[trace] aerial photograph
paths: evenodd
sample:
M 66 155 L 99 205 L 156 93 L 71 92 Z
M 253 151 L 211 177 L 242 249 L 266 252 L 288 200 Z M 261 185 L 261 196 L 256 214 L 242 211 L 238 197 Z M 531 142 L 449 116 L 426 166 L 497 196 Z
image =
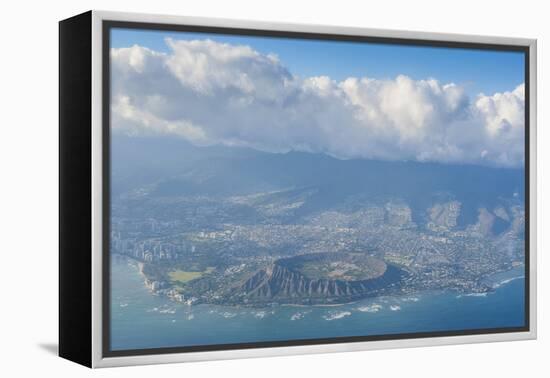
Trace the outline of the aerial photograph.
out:
M 112 28 L 110 34 L 110 135 L 109 330 L 111 351 L 212 346 L 361 337 L 389 337 L 515 329 L 526 325 L 525 290 L 526 284 L 525 53 L 507 50 L 401 44 L 389 41 L 347 41 L 140 29 Z

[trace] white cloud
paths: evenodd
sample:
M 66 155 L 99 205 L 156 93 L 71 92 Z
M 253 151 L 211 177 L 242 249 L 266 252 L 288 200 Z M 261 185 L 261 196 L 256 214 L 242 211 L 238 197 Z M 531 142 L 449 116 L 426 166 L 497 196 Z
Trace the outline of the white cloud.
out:
M 120 128 L 124 129 L 127 133 L 139 135 L 148 134 L 174 134 L 182 137 L 191 142 L 198 144 L 203 144 L 207 143 L 204 131 L 190 122 L 185 120 L 165 120 L 148 111 L 143 111 L 131 103 L 130 97 L 122 95 L 117 95 L 112 105 L 113 114 L 115 115 L 115 124 Z M 149 102 L 164 101 L 163 97 L 152 97 Z
M 272 152 L 295 150 L 327 153 L 340 158 L 363 158 L 470 163 L 504 166 L 518 166 L 523 163 L 524 89 L 523 84 L 511 91 L 469 98 L 460 86 L 452 83 L 444 84 L 434 79 L 416 80 L 402 75 L 390 80 L 367 78 L 351 78 L 338 82 L 326 76 L 302 78 L 292 75 L 275 55 L 263 55 L 249 47 L 223 44 L 208 40 L 187 41 L 166 39 L 171 52 L 162 54 L 140 46 L 112 50 L 112 97 L 113 129 L 132 134 L 157 133 L 178 135 L 198 145 L 221 144 L 246 146 Z

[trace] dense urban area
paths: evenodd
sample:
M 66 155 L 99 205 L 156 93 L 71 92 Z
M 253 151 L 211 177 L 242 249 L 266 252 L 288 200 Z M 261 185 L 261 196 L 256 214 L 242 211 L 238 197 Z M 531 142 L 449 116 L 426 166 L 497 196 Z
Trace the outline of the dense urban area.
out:
M 402 198 L 378 198 L 374 200 L 351 196 L 338 206 L 306 212 L 301 211 L 318 191 L 311 188 L 296 188 L 225 197 L 194 195 L 153 196 L 148 188 L 131 191 L 113 200 L 110 241 L 113 258 L 120 254 L 137 260 L 146 285 L 153 294 L 166 296 L 176 301 L 189 304 L 208 303 L 246 305 L 264 305 L 273 303 L 322 304 L 349 302 L 364 297 L 448 289 L 463 293 L 482 293 L 492 290 L 485 280 L 489 275 L 524 265 L 524 207 L 511 196 L 493 207 L 474 208 L 477 218 L 469 224 L 458 224 L 464 204 L 448 195 L 445 200 L 434 201 L 423 210 L 414 209 Z

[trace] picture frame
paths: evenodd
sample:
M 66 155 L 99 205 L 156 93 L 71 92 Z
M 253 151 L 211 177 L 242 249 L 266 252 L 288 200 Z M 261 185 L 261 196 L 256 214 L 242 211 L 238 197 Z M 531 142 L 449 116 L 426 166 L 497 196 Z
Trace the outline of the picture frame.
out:
M 409 32 L 410 31 L 378 30 L 379 29 L 289 24 L 129 13 L 92 11 L 59 22 L 60 231 L 59 231 L 59 356 L 89 367 L 114 367 L 114 366 L 153 364 L 154 363 L 191 362 L 191 361 L 217 360 L 249 357 L 283 356 L 310 353 L 360 351 L 386 348 L 417 347 L 421 346 L 536 339 L 536 81 L 537 68 L 536 39 L 442 34 L 442 33 Z M 359 303 L 364 297 L 370 297 L 358 289 L 356 293 L 355 284 L 344 284 L 343 282 L 363 282 L 363 289 L 380 294 L 372 295 L 375 297 L 389 296 L 391 299 L 394 289 L 391 288 L 401 285 L 392 283 L 386 287 L 369 286 L 369 289 L 364 289 L 365 282 L 375 285 L 375 279 L 380 277 L 374 268 L 379 267 L 383 272 L 388 272 L 388 267 L 401 267 L 407 277 L 416 277 L 416 269 L 424 275 L 427 271 L 423 265 L 415 269 L 412 262 L 403 263 L 395 262 L 404 256 L 394 257 L 392 261 L 388 252 L 381 252 L 382 256 L 357 257 L 354 249 L 352 254 L 350 241 L 347 246 L 342 247 L 342 254 L 336 256 L 323 254 L 319 257 L 320 247 L 310 246 L 326 232 L 328 241 L 323 241 L 327 245 L 336 239 L 330 236 L 332 228 L 345 229 L 352 234 L 357 226 L 327 226 L 328 223 L 322 223 L 323 232 L 310 235 L 318 235 L 306 239 L 314 239 L 310 244 L 300 241 L 301 244 L 289 247 L 293 251 L 286 254 L 277 250 L 277 260 L 272 256 L 275 252 L 269 250 L 269 242 L 265 249 L 270 268 L 265 268 L 260 263 L 253 265 L 261 259 L 258 256 L 239 257 L 227 262 L 205 266 L 201 261 L 197 268 L 193 259 L 184 260 L 176 269 L 170 261 L 179 261 L 181 253 L 162 249 L 156 252 L 154 250 L 147 257 L 145 249 L 141 251 L 139 257 L 132 257 L 132 264 L 140 264 L 139 268 L 145 278 L 142 277 L 157 299 L 164 300 L 170 296 L 169 302 L 164 302 L 163 308 L 154 311 L 176 316 L 181 312 L 189 321 L 206 319 L 207 311 L 195 313 L 191 309 L 199 308 L 198 306 L 232 306 L 258 320 L 253 330 L 247 329 L 244 323 L 231 323 L 228 321 L 226 327 L 234 327 L 237 330 L 219 342 L 200 339 L 200 333 L 191 342 L 158 340 L 157 344 L 148 344 L 149 332 L 140 338 L 125 338 L 123 334 L 113 333 L 114 308 L 120 310 L 120 322 L 116 324 L 132 324 L 135 321 L 135 328 L 124 331 L 133 334 L 150 327 L 156 334 L 158 326 L 149 322 L 143 306 L 142 316 L 138 321 L 123 311 L 133 306 L 132 301 L 120 302 L 118 307 L 113 306 L 113 298 L 120 298 L 112 293 L 114 272 L 112 264 L 112 249 L 119 248 L 112 243 L 120 240 L 121 245 L 128 243 L 125 238 L 112 233 L 120 229 L 113 229 L 114 224 L 118 224 L 121 213 L 113 210 L 113 185 L 118 185 L 116 170 L 112 167 L 120 158 L 123 148 L 113 144 L 113 123 L 120 122 L 122 129 L 128 128 L 128 134 L 149 136 L 156 133 L 164 135 L 183 135 L 188 142 L 198 150 L 202 148 L 249 148 L 254 151 L 279 155 L 297 150 L 297 153 L 326 155 L 337 160 L 352 161 L 355 159 L 391 161 L 387 164 L 401 164 L 394 161 L 405 161 L 404 166 L 396 169 L 397 172 L 404 172 L 410 169 L 407 161 L 418 159 L 412 164 L 441 164 L 442 175 L 454 175 L 456 172 L 450 174 L 446 164 L 464 164 L 467 166 L 481 166 L 495 174 L 484 171 L 475 175 L 468 170 L 464 177 L 475 178 L 469 185 L 474 188 L 482 187 L 475 180 L 480 177 L 494 178 L 494 187 L 512 185 L 515 195 L 504 198 L 501 202 L 488 204 L 487 208 L 472 207 L 474 221 L 464 223 L 464 226 L 457 225 L 459 215 L 447 216 L 442 225 L 430 215 L 430 211 L 441 213 L 441 208 L 425 207 L 418 211 L 414 209 L 415 204 L 402 205 L 401 199 L 384 199 L 384 203 L 376 208 L 384 212 L 382 222 L 387 233 L 387 227 L 391 227 L 391 234 L 398 235 L 396 242 L 406 235 L 415 235 L 409 240 L 425 240 L 426 238 L 440 238 L 433 243 L 459 243 L 457 240 L 466 240 L 464 246 L 470 241 L 470 233 L 475 233 L 477 246 L 474 249 L 487 254 L 487 246 L 495 249 L 495 253 L 501 248 L 503 240 L 510 241 L 511 239 L 520 250 L 518 253 L 523 253 L 500 261 L 505 258 L 488 258 L 482 261 L 497 261 L 508 269 L 513 266 L 522 272 L 521 325 L 493 325 L 491 318 L 485 323 L 489 325 L 471 328 L 467 325 L 447 330 L 424 330 L 419 326 L 413 331 L 399 331 L 402 328 L 395 328 L 397 330 L 379 333 L 352 334 L 354 328 L 344 330 L 343 326 L 334 326 L 334 329 L 343 329 L 331 334 L 320 334 L 318 338 L 300 334 L 295 330 L 287 335 L 297 335 L 290 338 L 278 339 L 269 333 L 269 328 L 278 323 L 290 327 L 289 322 L 281 323 L 280 320 L 261 323 L 266 313 L 265 307 L 269 316 L 271 309 L 274 309 L 274 316 L 278 316 L 280 308 L 304 308 L 303 310 L 293 310 L 293 313 L 284 312 L 287 320 L 291 318 L 315 324 L 324 320 L 327 327 L 316 325 L 316 329 L 327 328 L 328 330 L 332 324 L 345 324 L 340 319 L 358 318 L 361 316 L 377 312 L 379 307 L 372 307 L 372 303 L 359 308 L 355 306 L 353 311 L 347 309 L 333 310 L 342 304 Z M 414 148 L 428 148 L 429 144 L 423 142 L 418 147 L 407 140 L 395 150 L 398 155 L 400 152 L 411 149 L 414 152 L 396 160 L 388 160 L 382 152 L 372 155 L 361 155 L 363 152 L 359 152 L 359 155 L 346 155 L 348 150 L 330 142 L 344 133 L 348 138 L 343 143 L 350 146 L 353 136 L 358 136 L 358 142 L 366 143 L 357 133 L 345 134 L 344 132 L 330 134 L 325 139 L 321 138 L 310 145 L 307 138 L 300 133 L 295 136 L 291 134 L 292 129 L 285 125 L 306 110 L 313 98 L 307 98 L 302 106 L 291 109 L 293 116 L 281 119 L 281 132 L 277 135 L 288 135 L 288 137 L 280 138 L 282 143 L 290 143 L 291 147 L 285 150 L 286 147 L 280 144 L 269 145 L 274 140 L 280 142 L 274 134 L 256 136 L 254 129 L 232 129 L 233 134 L 226 134 L 224 127 L 230 128 L 222 122 L 218 128 L 216 117 L 207 116 L 210 113 L 219 113 L 219 117 L 227 121 L 233 114 L 236 114 L 235 124 L 257 121 L 261 117 L 274 117 L 282 111 L 279 109 L 274 114 L 268 107 L 260 115 L 249 116 L 249 113 L 260 107 L 259 100 L 271 104 L 277 102 L 271 98 L 268 101 L 262 95 L 248 89 L 251 82 L 253 84 L 261 82 L 259 76 L 254 76 L 254 69 L 270 75 L 280 74 L 281 71 L 286 80 L 292 82 L 300 76 L 284 71 L 282 58 L 297 56 L 302 57 L 298 51 L 289 48 L 285 56 L 276 57 L 261 50 L 263 38 L 270 41 L 269 49 L 279 48 L 283 51 L 289 41 L 301 41 L 303 47 L 311 41 L 322 45 L 316 52 L 323 56 L 324 43 L 330 43 L 334 51 L 341 51 L 338 46 L 351 46 L 348 58 L 351 63 L 358 54 L 355 49 L 361 46 L 381 46 L 388 49 L 394 60 L 399 60 L 399 52 L 394 52 L 396 48 L 405 49 L 409 47 L 421 50 L 430 49 L 439 51 L 507 52 L 519 55 L 522 66 L 519 73 L 523 81 L 520 93 L 523 116 L 517 122 L 522 132 L 521 139 L 512 139 L 507 137 L 506 142 L 510 148 L 517 148 L 521 153 L 518 161 L 516 157 L 501 158 L 505 148 L 498 145 L 495 148 L 495 157 L 492 159 L 491 151 L 486 148 L 478 160 L 469 160 L 469 152 L 450 158 L 451 152 L 435 155 L 434 150 L 422 155 L 423 150 Z M 196 45 L 202 40 L 200 49 L 211 43 L 221 56 L 233 56 L 238 53 L 257 58 L 245 69 L 250 71 L 239 71 L 239 82 L 230 81 L 228 85 L 224 80 L 232 80 L 237 71 L 223 72 L 224 64 L 228 64 L 226 58 L 219 60 L 225 63 L 219 63 L 219 61 L 206 62 L 213 67 L 212 71 L 177 71 L 188 67 L 178 68 L 171 67 L 170 54 L 174 54 L 177 48 L 175 35 L 192 34 Z M 229 294 L 221 288 L 230 280 L 231 285 L 236 285 L 237 280 L 243 288 L 241 280 L 248 280 L 246 284 L 250 283 L 255 274 L 272 274 L 272 269 L 282 269 L 280 274 L 304 273 L 300 276 L 310 280 L 292 284 L 291 278 L 285 278 L 290 285 L 321 285 L 319 282 L 325 282 L 330 296 L 312 296 L 312 288 L 307 295 L 298 290 L 291 292 L 287 289 L 287 295 L 264 297 L 261 300 L 249 293 L 235 294 L 234 290 Z M 164 91 L 155 87 L 155 92 L 150 97 L 138 99 L 139 93 L 130 92 L 130 88 L 146 88 L 146 86 L 132 86 L 144 75 L 146 59 L 157 59 L 160 55 L 163 59 L 158 66 L 153 66 L 150 76 L 146 78 L 149 87 L 164 79 L 164 76 L 154 76 L 165 74 L 154 71 L 171 67 L 171 79 L 176 82 L 178 78 L 185 86 L 185 94 L 178 93 L 178 105 L 166 112 L 166 118 L 159 119 L 161 113 L 155 109 L 167 105 L 165 102 L 160 102 L 154 106 L 147 102 L 159 99 L 153 95 L 165 96 L 158 101 L 170 101 L 170 95 L 176 96 L 172 89 Z M 257 218 L 236 222 L 230 216 L 235 216 L 234 210 L 242 207 L 231 207 L 228 217 L 223 224 L 229 224 L 232 232 L 243 227 L 254 227 L 261 224 L 269 232 L 280 226 L 283 241 L 286 236 L 298 231 L 291 231 L 290 226 L 298 224 L 300 227 L 306 223 L 308 227 L 322 227 L 315 223 L 315 217 L 324 214 L 322 211 L 337 211 L 333 209 L 341 209 L 345 201 L 338 202 L 338 207 L 317 208 L 298 219 L 292 218 L 292 222 L 278 213 L 276 216 L 269 212 L 269 216 L 262 215 L 272 223 L 258 223 Z M 224 97 L 216 98 L 217 102 L 209 103 L 209 110 L 194 113 L 194 121 L 201 120 L 205 134 L 193 128 L 193 123 L 186 123 L 189 120 L 174 118 L 186 104 L 181 100 L 213 97 L 218 87 L 226 97 L 229 90 L 239 91 L 240 99 L 247 99 L 257 105 L 251 107 L 246 104 L 232 107 L 224 103 Z M 320 75 L 322 72 L 312 76 L 316 81 L 300 78 L 299 89 L 292 89 L 300 92 L 287 98 L 288 101 L 296 98 L 292 96 L 306 96 L 311 88 L 306 85 L 315 85 L 314 99 L 316 101 L 327 94 L 323 92 L 328 86 L 335 85 L 329 101 L 321 103 L 327 108 L 344 96 L 343 103 L 336 106 L 348 109 L 353 105 L 355 110 L 360 105 L 353 103 L 354 98 L 344 87 L 345 77 L 334 79 L 337 84 L 331 84 L 331 81 L 319 82 L 316 78 L 325 77 Z M 187 254 L 194 254 L 197 249 L 216 254 L 230 253 L 223 249 L 231 250 L 231 243 L 201 244 L 200 238 L 207 239 L 210 232 L 225 232 L 217 226 L 210 229 L 203 224 L 191 227 L 184 220 L 180 223 L 174 222 L 178 234 L 186 231 L 185 241 L 191 243 L 184 248 Z M 430 107 L 440 103 L 436 101 L 444 101 L 435 97 L 443 90 L 446 90 L 456 84 L 441 84 L 431 81 L 430 78 L 420 78 L 415 82 L 406 77 L 388 79 L 391 85 L 396 85 L 397 80 L 404 80 L 404 85 L 420 85 L 428 92 L 421 92 L 423 101 L 428 98 Z M 481 289 L 481 278 L 485 279 L 491 273 L 501 273 L 504 268 L 489 268 L 487 271 L 480 270 L 479 277 L 476 276 L 475 283 L 468 287 L 468 290 L 453 291 L 453 299 L 462 295 L 480 294 L 487 295 L 485 280 Z M 225 192 L 224 202 L 230 197 L 233 204 L 250 200 L 250 196 L 278 192 L 284 189 L 282 184 L 275 188 L 259 185 L 256 192 Z M 299 171 L 290 182 L 283 182 L 294 189 L 300 189 L 299 200 L 284 203 L 285 209 L 303 206 L 295 204 L 308 196 L 309 190 L 324 190 L 311 187 L 310 181 L 305 184 L 295 184 L 296 177 L 304 177 L 306 171 Z M 132 53 L 129 49 L 137 44 L 132 38 L 141 38 L 151 44 L 134 53 L 139 55 L 128 56 L 120 61 L 128 65 L 122 68 L 114 67 L 113 49 L 121 49 L 121 53 Z M 453 260 L 445 254 L 447 250 L 437 254 L 447 262 L 437 262 L 446 268 L 466 272 L 473 263 L 469 259 L 464 263 Z M 220 307 L 202 307 L 212 311 L 223 324 L 224 319 L 238 319 L 233 310 L 219 310 Z M 430 206 L 452 206 L 444 209 L 451 213 L 457 209 L 453 201 L 465 203 L 458 195 L 450 197 L 445 193 L 446 199 Z M 231 278 L 231 268 L 239 265 L 235 261 L 243 262 L 242 265 L 253 266 L 249 272 L 244 268 L 243 277 Z M 146 164 L 135 157 L 140 156 L 138 148 L 148 147 L 130 145 L 125 151 L 134 151 L 128 155 L 133 161 L 137 161 L 136 169 L 143 169 L 139 164 Z M 140 209 L 146 205 L 137 202 L 127 202 L 120 204 L 129 212 L 124 214 L 124 217 L 131 218 L 133 209 Z M 152 238 L 158 241 L 162 239 L 165 246 L 173 235 L 151 230 L 148 241 Z M 388 311 L 400 311 L 405 302 L 392 302 L 393 298 L 383 304 L 374 304 L 380 307 L 385 306 Z M 419 278 L 409 292 L 408 298 L 420 291 L 421 286 L 432 290 L 437 286 L 430 286 Z M 207 293 L 191 286 L 189 283 L 202 277 L 210 289 Z M 461 107 L 471 106 L 462 102 L 443 116 L 452 118 L 442 118 L 449 123 L 455 122 L 454 115 Z M 335 60 L 332 68 L 328 64 L 324 69 L 329 70 L 335 67 L 334 72 L 348 68 L 337 61 L 334 54 L 326 56 L 327 61 Z M 516 127 L 513 121 L 493 115 L 498 122 L 497 129 Z M 149 245 L 143 236 L 137 236 L 135 231 L 132 235 L 132 248 L 139 248 L 138 245 Z M 229 178 L 220 174 L 227 171 L 223 165 L 211 175 L 220 175 L 219 181 L 214 180 L 214 183 L 228 183 Z M 369 225 L 360 236 L 371 243 L 374 237 L 369 232 L 378 226 Z M 171 50 L 163 51 L 156 40 L 172 40 Z M 328 172 L 326 166 L 315 160 L 313 163 L 309 162 L 304 166 L 319 167 L 317 172 Z M 115 46 L 113 31 L 122 30 L 128 32 L 118 39 L 124 43 Z M 154 218 L 160 213 L 140 214 L 139 219 L 153 219 L 150 228 L 156 227 Z M 304 75 L 310 72 L 312 60 L 300 66 L 298 61 L 293 67 L 302 67 Z M 454 91 L 449 98 L 460 95 L 460 102 L 476 95 L 457 94 Z M 131 98 L 135 107 L 119 110 L 116 106 L 129 106 L 125 99 Z M 388 142 L 391 148 L 391 141 L 396 139 L 377 139 L 375 144 L 368 148 Z M 384 118 L 398 112 L 400 108 L 391 106 L 389 113 L 383 113 Z M 504 89 L 496 90 L 498 98 L 506 96 L 504 93 L 516 93 L 513 87 L 510 92 L 504 92 Z M 266 81 L 261 93 L 268 93 L 273 82 Z M 264 334 L 257 330 L 265 327 L 257 324 L 265 324 L 267 331 L 260 331 L 270 335 L 271 339 L 262 339 Z M 266 167 L 278 173 L 276 165 L 260 165 L 263 173 Z M 188 49 L 181 53 L 191 54 L 189 48 L 193 43 L 191 39 L 182 46 Z M 311 138 L 322 130 L 324 133 L 328 125 L 307 134 Z M 198 49 L 197 53 L 207 60 L 210 52 Z M 198 198 L 205 188 L 199 185 L 193 195 Z M 481 118 L 475 118 L 468 127 L 478 127 Z M 317 281 L 311 277 L 322 273 L 337 277 L 333 281 L 328 276 L 318 276 Z M 188 192 L 177 192 L 178 202 L 185 198 Z M 395 167 L 383 165 L 382 176 Z M 148 104 L 149 113 L 140 113 L 142 105 Z M 119 348 L 113 349 L 113 340 L 122 340 Z M 129 74 L 122 79 L 125 70 L 134 69 L 133 77 Z M 327 113 L 326 117 L 340 117 L 340 112 Z M 225 159 L 230 153 L 225 151 L 215 153 Z M 258 228 L 254 228 L 254 240 L 260 238 Z M 248 332 L 248 339 L 240 339 L 238 334 Z M 223 104 L 228 110 L 222 110 L 211 104 Z M 502 221 L 502 230 L 497 232 L 496 223 Z M 218 282 L 220 279 L 224 283 L 218 288 L 211 282 Z M 352 203 L 350 212 L 358 209 L 356 202 Z M 503 236 L 507 231 L 514 229 L 515 234 L 511 233 L 506 238 Z M 421 64 L 428 64 L 420 58 L 420 55 L 414 55 Z M 457 122 L 465 122 L 462 115 L 456 116 Z M 498 70 L 495 66 L 482 66 L 489 70 Z M 267 290 L 265 288 L 255 287 L 256 293 Z M 499 174 L 509 169 L 515 169 L 513 173 Z M 303 315 L 315 314 L 315 321 Z M 113 113 L 119 111 L 122 115 L 115 119 Z M 285 161 L 286 167 L 294 164 L 294 161 Z M 200 102 L 193 103 L 193 106 L 200 110 Z M 469 146 L 474 142 L 470 139 L 463 143 Z M 402 106 L 406 108 L 411 100 L 404 101 Z M 430 264 L 435 264 L 435 256 L 430 257 Z M 378 82 L 376 88 L 385 86 L 384 82 Z M 163 259 L 168 253 L 177 257 Z M 182 132 L 174 133 L 174 127 L 179 127 Z M 161 207 L 161 211 L 167 212 L 170 207 Z M 152 171 L 162 170 L 162 167 L 150 168 Z M 151 55 L 143 56 L 138 54 L 145 51 Z M 129 164 L 117 166 L 116 169 L 125 168 Z M 230 165 L 231 168 L 237 171 L 242 168 Z M 189 266 L 190 263 L 193 267 L 184 270 L 181 266 Z M 179 324 L 180 318 L 173 318 L 174 323 Z M 336 123 L 349 118 L 336 118 Z M 488 94 L 486 102 L 495 98 Z M 427 217 L 428 221 L 419 221 L 420 217 Z M 362 151 L 362 144 L 353 147 Z M 493 195 L 486 190 L 483 193 L 490 197 Z M 344 246 L 350 239 L 342 238 Z M 457 205 L 459 209 L 468 207 L 462 204 Z M 153 38 L 145 33 L 157 33 Z M 486 101 L 479 96 L 474 101 Z M 354 114 L 354 120 L 364 115 Z M 293 264 L 291 269 L 281 264 Z M 270 285 L 284 285 L 270 281 Z M 165 151 L 166 146 L 154 151 Z M 301 256 L 312 255 L 301 261 Z M 176 303 L 178 307 L 173 309 L 171 303 Z M 223 314 L 227 311 L 231 316 L 224 317 Z M 501 206 L 505 214 L 496 209 Z M 209 282 L 208 273 L 214 276 Z M 504 143 L 500 138 L 494 143 Z M 177 72 L 183 72 L 184 76 L 178 76 Z M 147 130 L 139 122 L 145 122 Z M 505 277 L 505 281 L 517 277 Z M 150 269 L 149 275 L 142 270 Z M 327 287 L 334 285 L 333 292 Z M 277 124 L 269 124 L 269 127 L 276 127 Z M 269 211 L 274 211 L 272 202 Z M 464 280 L 455 285 L 464 285 Z M 135 114 L 124 118 L 124 114 Z M 427 158 L 415 158 L 419 156 L 428 156 Z M 247 235 L 253 235 L 248 228 Z M 445 279 L 449 286 L 451 279 Z M 317 313 L 320 307 L 324 313 Z M 113 101 L 122 99 L 120 104 Z M 335 191 L 333 183 L 329 187 Z M 502 192 L 494 195 L 502 197 Z M 209 83 L 210 76 L 215 78 Z M 522 180 L 517 181 L 520 173 Z M 113 213 L 119 218 L 114 220 Z M 229 50 L 234 47 L 241 50 Z M 236 185 L 234 181 L 227 185 Z M 210 323 L 201 323 L 202 327 Z M 244 42 L 237 42 L 242 37 Z M 380 92 L 373 92 L 380 97 Z M 247 112 L 236 109 L 244 108 Z M 177 202 L 170 202 L 172 207 Z M 434 273 L 434 278 L 441 273 Z M 427 122 L 423 117 L 421 123 Z M 347 193 L 345 199 L 351 198 Z M 269 241 L 275 240 L 271 235 Z M 471 310 L 476 314 L 477 308 Z M 509 207 L 500 204 L 505 202 Z M 447 271 L 434 269 L 437 272 Z M 154 261 L 162 261 L 155 265 Z M 145 290 L 140 283 L 139 288 Z M 367 279 L 366 271 L 370 272 Z M 446 61 L 453 68 L 449 60 Z M 373 121 L 369 119 L 369 126 Z M 254 138 L 247 135 L 254 134 Z M 250 244 L 251 236 L 247 240 Z M 156 277 L 163 277 L 157 281 Z M 179 304 L 185 300 L 186 304 Z M 460 68 L 460 63 L 455 66 Z M 484 231 L 489 226 L 487 233 Z M 237 248 L 242 248 L 240 243 Z M 448 73 L 452 77 L 453 72 Z M 373 135 L 374 131 L 368 131 Z M 511 197 L 518 197 L 520 200 Z M 365 201 L 372 201 L 368 198 Z

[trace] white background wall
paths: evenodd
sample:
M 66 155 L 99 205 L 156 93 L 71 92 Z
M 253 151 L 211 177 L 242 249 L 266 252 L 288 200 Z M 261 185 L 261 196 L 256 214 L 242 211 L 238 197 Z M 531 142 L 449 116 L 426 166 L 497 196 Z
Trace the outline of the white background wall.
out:
M 550 40 L 550 29 L 543 1 L 497 1 L 461 0 L 450 1 L 402 0 L 309 2 L 294 0 L 262 1 L 231 0 L 227 1 L 200 0 L 192 1 L 139 0 L 109 1 L 20 1 L 5 2 L 0 23 L 0 94 L 2 101 L 0 112 L 0 257 L 0 375 L 4 377 L 33 376 L 77 377 L 94 375 L 104 377 L 126 376 L 139 377 L 165 376 L 196 377 L 214 376 L 229 377 L 350 377 L 354 376 L 437 377 L 494 377 L 548 376 L 550 341 L 546 289 L 550 284 L 545 255 L 549 232 L 544 233 L 543 216 L 539 216 L 539 341 L 439 347 L 204 363 L 109 369 L 92 372 L 55 356 L 57 337 L 57 179 L 57 137 L 57 21 L 89 9 L 99 9 L 306 23 L 443 32 L 497 35 L 539 38 L 539 184 L 539 213 L 546 213 L 548 203 L 543 199 L 543 188 L 548 188 L 549 133 L 546 129 L 549 79 L 545 65 L 549 61 L 545 43 Z

